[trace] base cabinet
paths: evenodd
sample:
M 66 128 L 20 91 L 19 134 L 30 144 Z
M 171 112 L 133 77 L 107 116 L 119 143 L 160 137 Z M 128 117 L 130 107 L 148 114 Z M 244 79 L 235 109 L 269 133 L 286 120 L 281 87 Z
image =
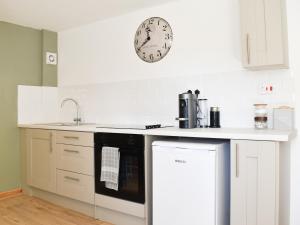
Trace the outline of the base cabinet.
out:
M 60 131 L 35 129 L 27 129 L 26 142 L 27 142 L 26 151 L 27 156 L 26 163 L 27 171 L 26 176 L 28 185 L 44 191 L 50 192 L 76 200 L 94 205 L 94 162 L 93 164 L 94 154 L 93 133 Z
M 35 129 L 37 130 L 28 130 L 27 147 L 28 151 L 27 152 L 27 163 L 28 161 L 27 170 L 27 183 L 32 186 L 37 188 L 51 192 L 56 192 L 56 164 L 55 153 L 53 144 L 54 136 L 54 131 L 48 130 L 41 130 Z
M 278 172 L 279 144 L 275 142 L 265 141 L 232 140 L 231 143 L 231 221 L 230 225 L 277 225 L 278 223 Z
M 21 146 L 22 152 L 22 186 L 25 181 L 29 186 L 36 187 L 32 189 L 34 195 L 59 204 L 63 202 L 65 206 L 92 216 L 96 213 L 96 218 L 112 221 L 116 224 L 152 224 L 152 199 L 151 192 L 152 180 L 151 148 L 153 140 L 160 140 L 160 137 L 147 136 L 146 141 L 146 156 L 145 160 L 146 166 L 146 203 L 143 209 L 138 209 L 144 216 L 138 216 L 128 213 L 122 213 L 111 210 L 107 205 L 116 203 L 112 201 L 106 201 L 107 197 L 99 199 L 94 194 L 94 177 L 93 166 L 94 152 L 93 133 L 32 129 L 26 129 L 22 136 Z M 231 188 L 230 225 L 290 225 L 290 144 L 271 141 L 231 140 Z

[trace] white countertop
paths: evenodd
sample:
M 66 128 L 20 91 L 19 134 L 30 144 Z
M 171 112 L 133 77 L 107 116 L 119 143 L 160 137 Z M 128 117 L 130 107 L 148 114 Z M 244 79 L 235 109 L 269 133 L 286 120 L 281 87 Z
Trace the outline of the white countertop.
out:
M 227 139 L 259 140 L 285 142 L 289 141 L 296 135 L 296 131 L 286 130 L 275 130 L 271 129 L 265 130 L 258 130 L 250 128 L 206 128 L 184 129 L 180 129 L 177 127 L 171 127 L 155 129 L 144 130 L 130 129 L 121 129 L 101 128 L 97 128 L 98 125 L 92 124 L 94 125 L 68 126 L 59 126 L 43 124 L 19 124 L 18 127 L 21 128 L 46 129 L 57 130 L 71 131 L 92 132 L 122 133 L 139 134 L 157 136 L 168 136 L 189 137 L 204 138 Z

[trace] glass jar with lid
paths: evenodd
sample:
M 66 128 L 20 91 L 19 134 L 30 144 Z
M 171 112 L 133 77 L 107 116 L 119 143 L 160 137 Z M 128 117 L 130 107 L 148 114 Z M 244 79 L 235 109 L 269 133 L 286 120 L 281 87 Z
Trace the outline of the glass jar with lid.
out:
M 254 116 L 255 128 L 258 129 L 267 129 L 268 127 L 268 113 L 267 104 L 254 104 Z

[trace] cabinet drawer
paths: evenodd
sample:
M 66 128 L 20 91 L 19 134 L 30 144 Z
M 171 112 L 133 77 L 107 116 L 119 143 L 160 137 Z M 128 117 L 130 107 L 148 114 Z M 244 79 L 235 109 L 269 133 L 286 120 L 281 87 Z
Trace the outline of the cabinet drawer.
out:
M 94 145 L 94 137 L 93 133 L 80 132 L 62 131 L 57 131 L 56 142 L 56 143 L 61 144 L 77 145 L 82 146 L 88 146 L 93 147 Z
M 91 203 L 89 204 L 94 204 L 94 177 L 65 171 L 59 170 L 57 170 L 57 193 L 64 196 L 84 202 Z
M 57 168 L 60 169 L 93 176 L 94 172 L 94 165 L 93 167 L 94 163 L 93 157 L 94 153 L 94 149 L 91 147 L 75 146 L 71 145 L 57 144 Z

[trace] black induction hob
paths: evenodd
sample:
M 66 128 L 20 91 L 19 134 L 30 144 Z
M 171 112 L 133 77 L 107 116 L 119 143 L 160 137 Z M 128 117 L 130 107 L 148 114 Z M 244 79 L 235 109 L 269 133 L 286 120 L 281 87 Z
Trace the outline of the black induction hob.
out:
M 98 125 L 97 128 L 101 128 L 116 129 L 130 129 L 141 130 L 154 129 L 159 128 L 168 127 L 170 126 L 163 126 L 160 124 L 149 124 L 145 125 L 131 124 L 122 125 L 118 124 L 110 124 L 106 125 Z

